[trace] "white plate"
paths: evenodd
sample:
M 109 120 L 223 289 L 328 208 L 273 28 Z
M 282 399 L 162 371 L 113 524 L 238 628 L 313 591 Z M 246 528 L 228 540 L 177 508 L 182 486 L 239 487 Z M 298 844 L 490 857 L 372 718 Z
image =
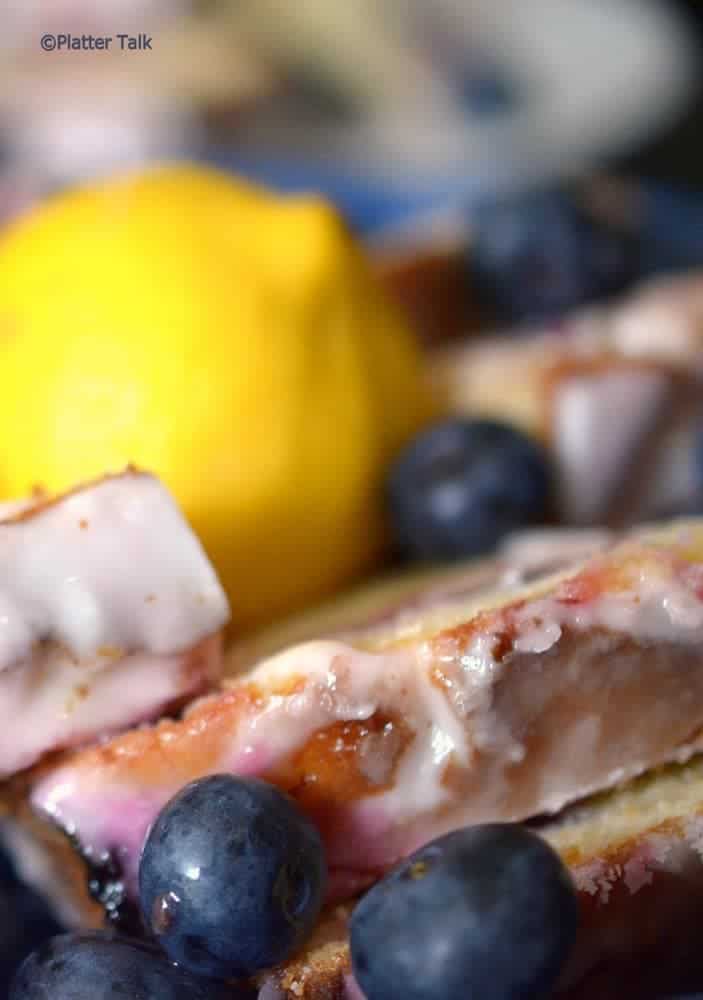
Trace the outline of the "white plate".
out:
M 308 122 L 303 136 L 294 126 L 259 138 L 289 152 L 297 147 L 303 158 L 335 163 L 398 182 L 399 175 L 405 188 L 441 187 L 462 196 L 487 187 L 514 187 L 589 166 L 605 155 L 625 150 L 664 124 L 684 105 L 697 79 L 697 56 L 681 21 L 663 0 L 381 0 L 397 11 L 414 2 L 426 24 L 436 17 L 451 36 L 454 64 L 463 48 L 467 62 L 478 51 L 508 67 L 511 75 L 524 86 L 526 97 L 511 113 L 498 117 L 468 116 L 439 88 L 430 88 L 424 101 L 393 102 L 381 113 L 357 126 L 313 129 Z M 363 72 L 363 50 L 358 65 Z

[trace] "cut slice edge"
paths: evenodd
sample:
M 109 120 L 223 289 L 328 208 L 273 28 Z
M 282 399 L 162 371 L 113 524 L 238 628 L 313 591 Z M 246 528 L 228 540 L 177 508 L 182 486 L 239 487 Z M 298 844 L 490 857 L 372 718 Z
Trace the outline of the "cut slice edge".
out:
M 638 533 L 570 569 L 496 594 L 417 611 L 399 626 L 396 608 L 385 640 L 373 633 L 304 643 L 259 664 L 249 675 L 227 682 L 220 693 L 194 703 L 180 719 L 138 729 L 81 752 L 65 755 L 29 775 L 28 795 L 34 810 L 71 832 L 85 854 L 119 858 L 126 895 L 135 899 L 139 852 L 147 829 L 165 802 L 187 782 L 215 772 L 262 777 L 289 791 L 320 828 L 329 857 L 332 899 L 349 897 L 418 845 L 452 828 L 482 821 L 519 820 L 562 810 L 566 805 L 672 760 L 687 759 L 703 746 L 703 522 L 691 521 Z
M 703 755 L 683 765 L 671 765 L 571 807 L 552 821 L 534 823 L 532 827 L 556 849 L 571 872 L 579 897 L 581 920 L 576 946 L 561 981 L 558 995 L 580 1000 L 651 997 L 663 990 L 691 989 L 703 972 L 703 959 L 699 953 L 698 922 L 703 909 Z M 360 1000 L 361 995 L 353 979 L 348 940 L 348 922 L 355 903 L 351 901 L 328 909 L 302 953 L 259 979 L 259 1000 Z

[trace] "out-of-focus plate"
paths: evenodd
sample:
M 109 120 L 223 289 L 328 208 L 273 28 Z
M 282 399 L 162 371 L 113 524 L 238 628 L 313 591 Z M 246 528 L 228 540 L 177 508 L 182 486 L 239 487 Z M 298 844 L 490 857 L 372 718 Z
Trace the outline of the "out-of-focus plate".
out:
M 524 95 L 510 112 L 494 116 L 459 114 L 455 106 L 419 109 L 418 115 L 366 123 L 354 134 L 327 135 L 320 153 L 354 155 L 380 175 L 406 170 L 408 179 L 420 183 L 428 176 L 442 177 L 448 186 L 528 183 L 567 170 L 583 167 L 642 139 L 675 114 L 693 89 L 697 68 L 692 42 L 672 8 L 661 0 L 462 0 L 430 0 L 438 9 L 447 8 L 453 15 L 452 27 L 466 47 L 467 61 L 476 48 L 496 60 L 522 88 Z
M 430 24 L 435 16 L 451 40 L 453 65 L 479 58 L 504 68 L 522 96 L 500 114 L 473 113 L 440 89 L 428 93 L 426 100 L 382 108 L 380 113 L 348 124 L 317 125 L 307 122 L 303 133 L 294 122 L 256 130 L 248 142 L 226 157 L 231 165 L 277 186 L 292 188 L 316 187 L 351 205 L 353 214 L 368 213 L 377 227 L 386 200 L 391 223 L 418 211 L 430 211 L 489 192 L 511 190 L 588 168 L 608 156 L 628 150 L 663 126 L 682 108 L 695 89 L 698 73 L 696 50 L 680 18 L 664 0 L 406 0 L 422 7 L 424 17 Z

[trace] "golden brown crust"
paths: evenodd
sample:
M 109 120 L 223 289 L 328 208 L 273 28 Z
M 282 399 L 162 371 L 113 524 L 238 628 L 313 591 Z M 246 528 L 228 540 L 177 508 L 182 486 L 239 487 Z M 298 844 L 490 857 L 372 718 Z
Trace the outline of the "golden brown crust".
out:
M 27 506 L 2 519 L 3 524 L 21 523 L 31 519 L 58 505 L 67 499 L 77 494 L 91 489 L 108 481 L 146 476 L 151 475 L 141 470 L 136 466 L 130 463 L 123 471 L 116 473 L 111 473 L 95 479 L 86 481 L 58 494 L 50 494 L 42 484 L 33 485 L 31 498 L 27 501 Z M 80 522 L 80 529 L 85 530 L 88 526 L 87 522 Z
M 324 813 L 331 805 L 339 805 L 363 797 L 381 794 L 393 786 L 397 764 L 412 737 L 410 729 L 401 719 L 389 714 L 375 713 L 365 721 L 340 721 L 320 730 L 291 758 L 267 774 L 267 779 L 285 790 L 294 797 L 308 814 Z M 390 731 L 395 735 L 395 758 L 383 781 L 372 781 L 362 769 L 361 749 L 367 741 Z
M 345 981 L 351 972 L 347 927 L 348 919 L 353 908 L 352 903 L 334 907 L 323 915 L 304 951 L 261 980 L 262 984 L 268 983 L 287 997 L 296 997 L 300 1000 L 341 1000 L 346 996 Z
M 499 557 L 471 561 L 458 566 L 424 569 L 383 577 L 360 586 L 303 614 L 297 614 L 278 624 L 232 643 L 226 654 L 225 675 L 230 678 L 240 675 L 264 659 L 290 646 L 308 640 L 328 637 L 349 638 L 393 621 L 400 611 L 414 610 L 420 613 L 429 601 L 461 596 L 467 598 L 497 586 L 511 564 Z

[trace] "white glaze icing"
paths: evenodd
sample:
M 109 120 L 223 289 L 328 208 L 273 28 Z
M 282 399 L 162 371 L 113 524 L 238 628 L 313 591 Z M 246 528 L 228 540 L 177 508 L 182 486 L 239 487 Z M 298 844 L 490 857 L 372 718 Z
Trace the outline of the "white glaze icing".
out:
M 519 581 L 520 575 L 528 574 L 536 570 L 573 563 L 605 550 L 614 540 L 613 534 L 603 529 L 571 528 L 537 528 L 516 533 L 508 536 L 501 544 L 499 550 L 501 557 L 508 563 L 515 578 Z
M 651 432 L 671 394 L 672 384 L 667 372 L 605 370 L 593 375 L 581 375 L 563 379 L 556 390 L 553 415 L 553 445 L 558 473 L 558 495 L 561 514 L 567 522 L 581 524 L 595 523 L 607 513 L 607 507 L 628 469 L 627 465 L 646 435 Z
M 221 628 L 228 618 L 228 602 L 202 547 L 164 486 L 150 474 L 130 473 L 108 478 L 68 494 L 21 519 L 0 521 L 0 670 L 30 659 L 35 642 L 54 639 L 80 657 L 95 655 L 102 646 L 167 655 L 182 651 Z

